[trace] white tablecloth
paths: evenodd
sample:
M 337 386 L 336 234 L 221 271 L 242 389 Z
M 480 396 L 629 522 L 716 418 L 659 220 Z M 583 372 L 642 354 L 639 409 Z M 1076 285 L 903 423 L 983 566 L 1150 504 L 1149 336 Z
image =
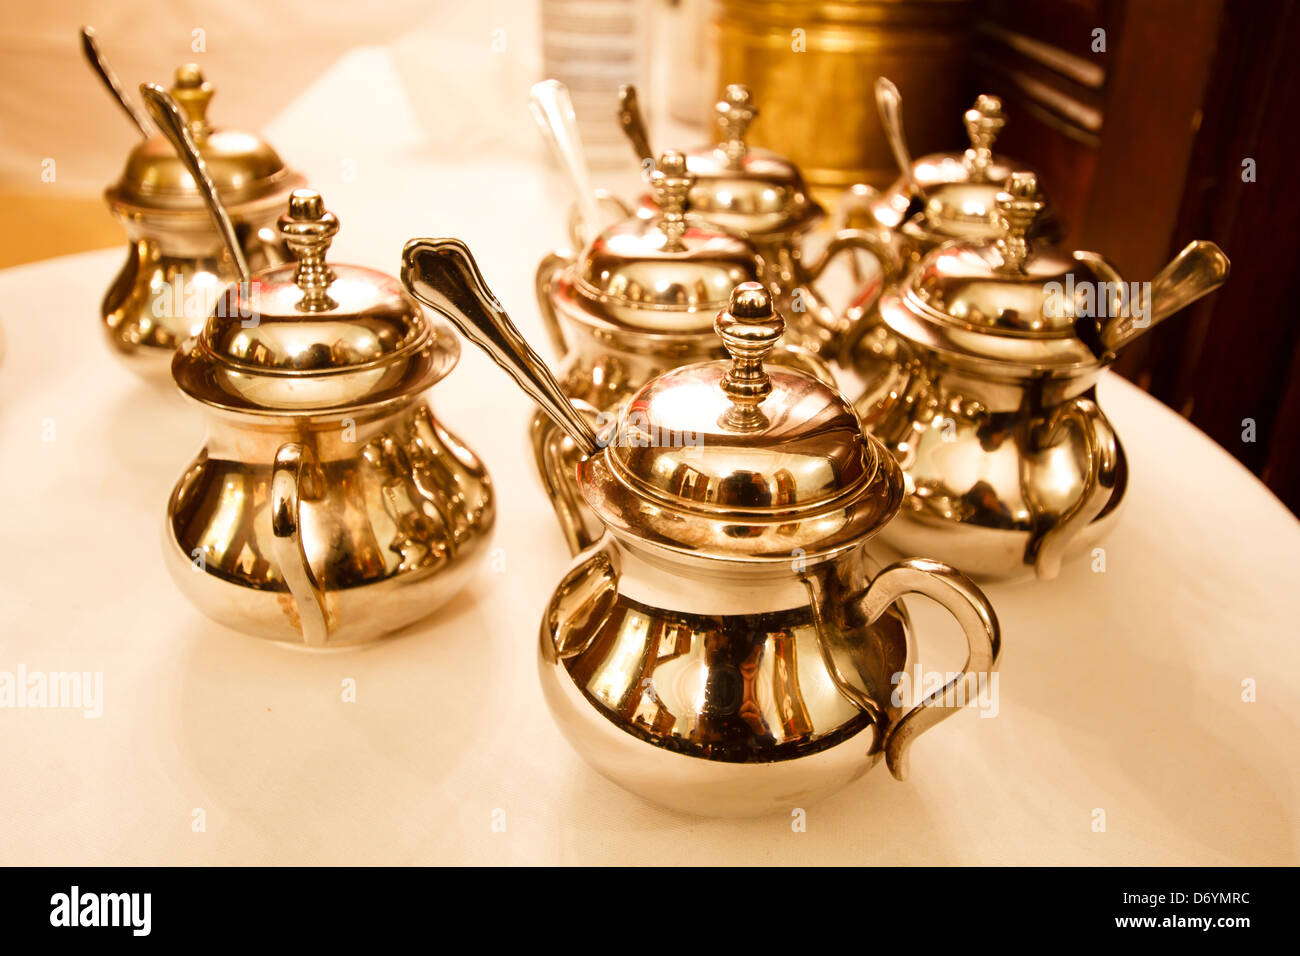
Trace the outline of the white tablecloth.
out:
M 906 863 L 1230 864 L 1300 862 L 1300 626 L 1300 524 L 1252 475 L 1174 413 L 1112 375 L 1099 395 L 1129 450 L 1132 476 L 1124 521 L 1108 541 L 1105 573 L 1075 562 L 1055 582 L 988 589 L 1005 630 L 997 717 L 967 710 L 919 740 L 907 784 L 879 769 L 808 812 L 805 833 L 783 816 L 739 822 L 680 817 L 639 802 L 582 765 L 548 719 L 535 674 L 538 615 L 568 558 L 525 449 L 528 400 L 474 347 L 433 395 L 435 411 L 485 459 L 499 491 L 498 560 L 464 594 L 422 626 L 366 650 L 317 654 L 286 649 L 232 633 L 198 615 L 174 588 L 160 561 L 162 513 L 169 490 L 203 437 L 199 410 L 137 380 L 110 356 L 97 328 L 99 299 L 121 259 L 115 249 L 0 272 L 0 320 L 7 342 L 0 384 L 0 670 L 103 672 L 102 717 L 65 709 L 0 708 L 0 863 Z M 309 171 L 343 224 L 332 256 L 396 272 L 401 244 L 412 235 L 457 235 L 469 241 L 489 282 L 528 336 L 543 341 L 531 291 L 534 262 L 562 237 L 563 185 L 533 159 L 445 162 L 404 117 L 400 98 L 381 96 L 385 55 L 363 50 L 326 76 L 267 131 L 288 158 Z M 939 611 L 914 605 L 924 666 L 945 671 L 960 661 L 960 637 Z M 341 96 L 360 70 L 370 92 Z M 356 702 L 342 700 L 346 680 L 355 680 Z M 322 121 L 348 138 L 320 137 Z

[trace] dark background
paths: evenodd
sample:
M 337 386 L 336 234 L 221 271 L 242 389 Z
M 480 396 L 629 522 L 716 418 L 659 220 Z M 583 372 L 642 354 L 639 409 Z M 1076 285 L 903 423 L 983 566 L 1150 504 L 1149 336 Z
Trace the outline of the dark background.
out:
M 1116 369 L 1186 417 L 1258 475 L 1294 512 L 1300 512 L 1300 458 L 1292 438 L 1300 434 L 1300 291 L 1294 239 L 1300 222 L 1300 62 L 1294 45 L 1300 36 L 1300 1 L 1287 0 L 979 0 L 970 29 L 969 92 L 999 94 L 1010 119 L 996 149 L 1036 167 L 1066 226 L 1065 247 L 1102 251 L 1128 281 L 1148 280 L 1191 239 L 1218 242 L 1233 264 L 1228 284 L 1136 341 L 1119 359 Z M 1243 160 L 1255 159 L 1255 182 L 1243 182 Z M 1105 52 L 1093 51 L 1094 29 L 1105 30 Z M 948 148 L 963 148 L 964 132 L 955 127 Z M 1254 441 L 1243 440 L 1247 419 L 1255 422 Z

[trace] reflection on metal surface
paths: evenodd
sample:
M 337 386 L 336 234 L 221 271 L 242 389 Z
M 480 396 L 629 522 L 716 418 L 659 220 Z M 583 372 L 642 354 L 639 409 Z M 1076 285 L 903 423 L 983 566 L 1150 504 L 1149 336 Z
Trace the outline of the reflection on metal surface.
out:
M 81 32 L 83 54 L 88 63 L 121 108 L 131 120 L 143 137 L 148 138 L 152 132 L 148 117 L 129 98 L 98 44 L 97 35 L 93 28 L 83 25 Z
M 1096 378 L 1114 358 L 1114 348 L 1224 282 L 1228 261 L 1213 243 L 1192 243 L 1150 285 L 1151 296 L 1137 295 L 1102 256 L 1089 252 L 1059 253 L 1036 236 L 1044 208 L 1034 174 L 1016 172 L 996 199 L 1002 227 L 992 239 L 953 242 L 930 252 L 880 305 L 881 326 L 859 341 L 873 355 L 874 373 L 857 407 L 866 428 L 892 451 L 907 476 L 907 498 L 900 516 L 881 536 L 903 552 L 933 554 L 980 579 L 1055 577 L 1063 561 L 1088 549 L 1114 525 L 1127 484 L 1127 459 L 1112 427 L 1096 401 Z
M 247 283 L 252 275 L 229 214 L 223 203 L 197 143 L 211 133 L 203 113 L 206 102 L 212 91 L 196 67 L 191 66 L 178 71 L 174 91 L 177 97 L 189 97 L 191 115 L 188 121 L 176 99 L 156 84 L 141 84 L 140 91 L 150 115 L 171 144 L 194 185 L 235 268 L 237 282 Z M 202 97 L 195 107 L 194 96 Z
M 758 281 L 740 285 L 714 323 L 732 360 L 681 367 L 650 381 L 622 408 L 611 440 L 594 447 L 556 383 L 494 301 L 464 245 L 453 240 L 414 240 L 407 244 L 402 276 L 442 310 L 549 411 L 574 443 L 582 497 L 607 533 L 577 557 L 546 607 L 540 632 L 541 677 L 548 704 L 569 742 L 603 775 L 653 801 L 691 813 L 747 815 L 806 805 L 864 773 L 884 755 L 895 776 L 905 777 L 907 748 L 915 736 L 958 709 L 944 692 L 996 668 L 1001 636 L 994 612 L 976 586 L 954 569 L 923 559 L 906 560 L 877 573 L 862 545 L 895 515 L 902 498 L 902 473 L 881 446 L 865 434 L 845 397 L 811 375 L 764 365 L 785 325 L 768 292 Z M 911 658 L 907 619 L 895 603 L 908 592 L 930 596 L 954 615 L 969 645 L 968 661 L 950 683 L 905 712 L 893 703 L 892 688 Z M 430 258 L 455 258 L 454 277 L 474 276 L 472 294 L 427 288 L 439 271 Z M 553 464 L 560 450 L 535 427 L 534 440 Z M 570 514 L 571 541 L 588 531 Z M 663 442 L 664 436 L 690 435 L 690 443 Z M 654 435 L 656 442 L 617 439 Z
M 611 535 L 579 557 L 548 605 L 540 638 L 541 681 L 549 707 L 572 746 L 605 777 L 654 802 L 691 814 L 749 816 L 807 805 L 866 772 L 884 756 L 900 780 L 907 772 L 906 750 L 914 737 L 952 713 L 951 696 L 956 683 L 994 669 L 1000 648 L 996 619 L 975 586 L 935 562 L 906 561 L 875 574 L 858 552 L 799 574 L 787 569 L 748 569 L 743 586 L 725 567 L 675 566 Z M 914 659 L 908 617 L 895 600 L 912 590 L 935 598 L 955 613 L 971 644 L 964 673 L 908 711 L 895 702 L 894 687 Z M 801 581 L 807 586 L 802 598 L 786 586 Z M 694 587 L 682 588 L 677 575 L 691 575 Z M 694 611 L 677 609 L 687 600 L 697 602 Z
M 166 382 L 169 363 L 179 344 L 199 331 L 214 302 L 203 290 L 213 286 L 219 289 L 239 278 L 239 267 L 225 249 L 193 175 L 167 136 L 160 132 L 145 139 L 133 148 L 119 181 L 105 192 L 106 201 L 128 235 L 128 257 L 101 304 L 104 329 L 115 352 L 146 377 Z M 185 114 L 187 128 L 233 226 L 238 246 L 253 272 L 293 259 L 272 229 L 292 190 L 306 184 L 302 177 L 288 168 L 270 146 L 250 133 L 210 125 L 206 108 L 214 92 L 195 65 L 179 68 L 170 94 Z
M 873 231 L 841 228 L 816 255 L 809 250 L 809 237 L 825 218 L 824 210 L 809 194 L 799 169 L 782 155 L 751 147 L 745 137 L 759 111 L 747 86 L 728 85 L 714 109 L 722 139 L 716 143 L 694 149 L 684 155 L 690 182 L 686 189 L 685 221 L 742 239 L 762 262 L 757 277 L 778 293 L 778 306 L 792 323 L 790 339 L 812 353 L 822 353 L 849 330 L 859 311 L 871 310 L 879 291 L 875 283 L 867 283 L 851 297 L 850 311 L 832 306 L 817 286 L 832 262 L 860 251 L 894 269 L 894 248 Z M 641 201 L 644 213 L 666 212 L 663 195 Z M 661 315 L 647 315 L 647 327 L 668 330 Z M 723 293 L 743 279 L 731 275 Z
M 821 654 L 818 633 L 807 608 L 759 615 L 700 615 L 650 607 L 620 595 L 582 653 L 564 660 L 564 675 L 575 683 L 601 716 L 646 742 L 695 757 L 738 762 L 761 762 L 813 754 L 859 733 L 875 719 L 839 692 Z M 902 615 L 891 614 L 860 642 L 871 650 L 861 656 L 864 664 L 872 657 L 891 670 L 869 676 L 886 689 L 891 674 L 902 669 L 907 653 Z
M 441 322 L 431 322 L 391 277 L 354 266 L 325 263 L 324 255 L 337 224 L 314 191 L 295 191 L 279 226 L 303 260 L 261 272 L 254 282 L 260 305 L 256 324 L 241 321 L 244 291 L 233 286 L 197 337 L 176 355 L 172 368 L 178 386 L 208 414 L 205 446 L 175 488 L 167 510 L 167 562 L 177 584 L 204 613 L 233 628 L 278 641 L 328 647 L 365 643 L 424 617 L 457 592 L 485 557 L 495 514 L 491 482 L 476 456 L 436 420 L 424 397 L 426 390 L 452 369 L 459 353 L 455 336 Z
M 490 483 L 478 459 L 436 422 L 426 405 L 416 400 L 399 412 L 367 419 L 358 413 L 356 443 L 344 443 L 341 428 L 308 418 L 277 423 L 210 419 L 206 446 L 174 491 L 168 506 L 168 565 L 177 584 L 204 613 L 228 626 L 276 640 L 330 647 L 368 642 L 428 615 L 461 588 L 485 557 L 494 514 Z M 285 450 L 295 445 L 317 458 L 316 496 L 276 494 L 277 464 L 285 468 Z M 326 632 L 304 625 L 315 618 L 317 594 L 322 597 Z M 283 502 L 292 508 L 292 523 L 276 512 Z
M 980 95 L 962 117 L 972 146 L 962 153 L 937 153 L 911 160 L 903 134 L 901 96 L 892 82 L 880 76 L 876 88 L 878 108 L 899 164 L 906 164 L 890 189 L 880 192 L 866 184 L 856 184 L 841 197 L 834 214 L 837 228 L 853 227 L 871 234 L 892 252 L 888 257 L 878 256 L 883 292 L 890 292 L 929 252 L 954 239 L 989 240 L 1003 236 L 997 196 L 1013 173 L 1029 170 L 1022 164 L 993 152 L 996 137 L 1007 122 L 998 96 Z M 848 315 L 840 334 L 827 348 L 838 362 L 854 369 L 864 378 L 876 377 L 890 357 L 882 347 L 879 315 L 872 302 Z M 1033 220 L 1031 238 L 1054 237 L 1058 227 L 1048 210 Z
M 908 121 L 914 144 L 946 142 L 966 85 L 965 62 L 975 4 L 964 0 L 860 0 L 849 3 L 824 3 L 817 0 L 722 0 L 714 5 L 715 91 L 730 83 L 746 83 L 764 109 L 752 132 L 754 146 L 780 149 L 798 163 L 814 188 L 830 196 L 859 181 L 881 186 L 890 180 L 889 148 L 872 104 L 872 87 L 878 75 L 890 75 L 915 103 Z
M 752 245 L 704 224 L 688 225 L 690 214 L 686 199 L 696 178 L 684 167 L 682 154 L 668 150 L 661 159 L 652 178 L 658 200 L 653 215 L 629 218 L 599 234 L 577 258 L 558 251 L 543 259 L 536 277 L 537 298 L 552 342 L 564 357 L 558 377 L 564 392 L 576 404 L 598 413 L 616 409 L 652 378 L 671 369 L 720 358 L 727 354 L 712 325 L 736 285 L 763 277 L 765 266 Z M 532 429 L 538 466 L 566 537 L 575 552 L 592 543 L 596 522 L 571 486 L 577 458 L 558 449 L 565 441 L 539 412 Z M 777 344 L 772 358 L 776 364 L 811 371 L 826 382 L 834 379 L 825 363 L 801 347 Z

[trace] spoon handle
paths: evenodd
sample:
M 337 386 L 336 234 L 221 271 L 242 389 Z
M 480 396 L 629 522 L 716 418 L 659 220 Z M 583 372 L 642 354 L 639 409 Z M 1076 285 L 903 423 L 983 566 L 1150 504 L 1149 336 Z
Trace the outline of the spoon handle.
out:
M 240 282 L 247 284 L 251 277 L 251 271 L 228 213 L 207 170 L 206 164 L 195 143 L 179 107 L 168 93 L 156 84 L 141 84 L 140 92 L 153 119 L 173 146 L 193 178 L 209 210 L 215 226 L 235 264 Z
M 549 369 L 520 333 L 487 285 L 469 249 L 460 239 L 413 239 L 403 249 L 401 278 L 405 287 L 415 298 L 452 322 L 462 334 L 489 355 L 573 440 L 584 458 L 598 452 L 600 444 L 594 431 L 579 411 L 572 405 Z
M 905 137 L 902 118 L 902 97 L 896 85 L 886 77 L 877 77 L 875 88 L 875 95 L 878 109 L 890 148 L 904 178 L 915 196 L 925 196 L 916 179 Z
M 1126 314 L 1113 318 L 1101 332 L 1102 342 L 1115 353 L 1165 319 L 1221 286 L 1229 277 L 1230 263 L 1223 251 L 1213 242 L 1202 240 L 1190 243 L 1163 269 L 1151 280 L 1149 299 L 1143 305 L 1144 309 L 1127 308 Z
M 115 99 L 118 104 L 137 127 L 143 137 L 149 138 L 152 134 L 149 122 L 145 114 L 129 99 L 99 46 L 94 28 L 84 25 L 81 30 L 82 47 L 85 58 Z
M 558 80 L 548 79 L 535 84 L 530 90 L 530 109 L 539 128 L 550 145 L 554 155 L 571 182 L 584 221 L 590 229 L 595 229 L 601 218 L 594 191 L 591 184 L 589 170 L 578 131 L 576 117 L 568 88 Z
M 650 145 L 647 127 L 640 109 L 636 85 L 626 84 L 619 88 L 619 111 L 618 115 L 620 126 L 630 141 L 643 167 L 648 160 L 652 166 L 655 158 Z

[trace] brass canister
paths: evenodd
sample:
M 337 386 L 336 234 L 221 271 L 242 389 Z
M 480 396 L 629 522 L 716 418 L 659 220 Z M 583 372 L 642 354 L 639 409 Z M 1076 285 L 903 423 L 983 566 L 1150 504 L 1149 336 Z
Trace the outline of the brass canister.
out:
M 971 7 L 969 0 L 845 0 L 832 4 L 802 0 L 718 0 L 712 37 L 717 48 L 717 91 L 735 83 L 747 84 L 764 111 L 752 126 L 751 142 L 784 153 L 800 167 L 815 195 L 824 201 L 859 181 L 883 188 L 898 172 L 876 112 L 873 85 L 878 75 L 890 76 L 920 108 L 908 115 L 908 138 L 925 151 L 948 146 L 961 132 L 953 123 L 968 99 L 964 83 Z

